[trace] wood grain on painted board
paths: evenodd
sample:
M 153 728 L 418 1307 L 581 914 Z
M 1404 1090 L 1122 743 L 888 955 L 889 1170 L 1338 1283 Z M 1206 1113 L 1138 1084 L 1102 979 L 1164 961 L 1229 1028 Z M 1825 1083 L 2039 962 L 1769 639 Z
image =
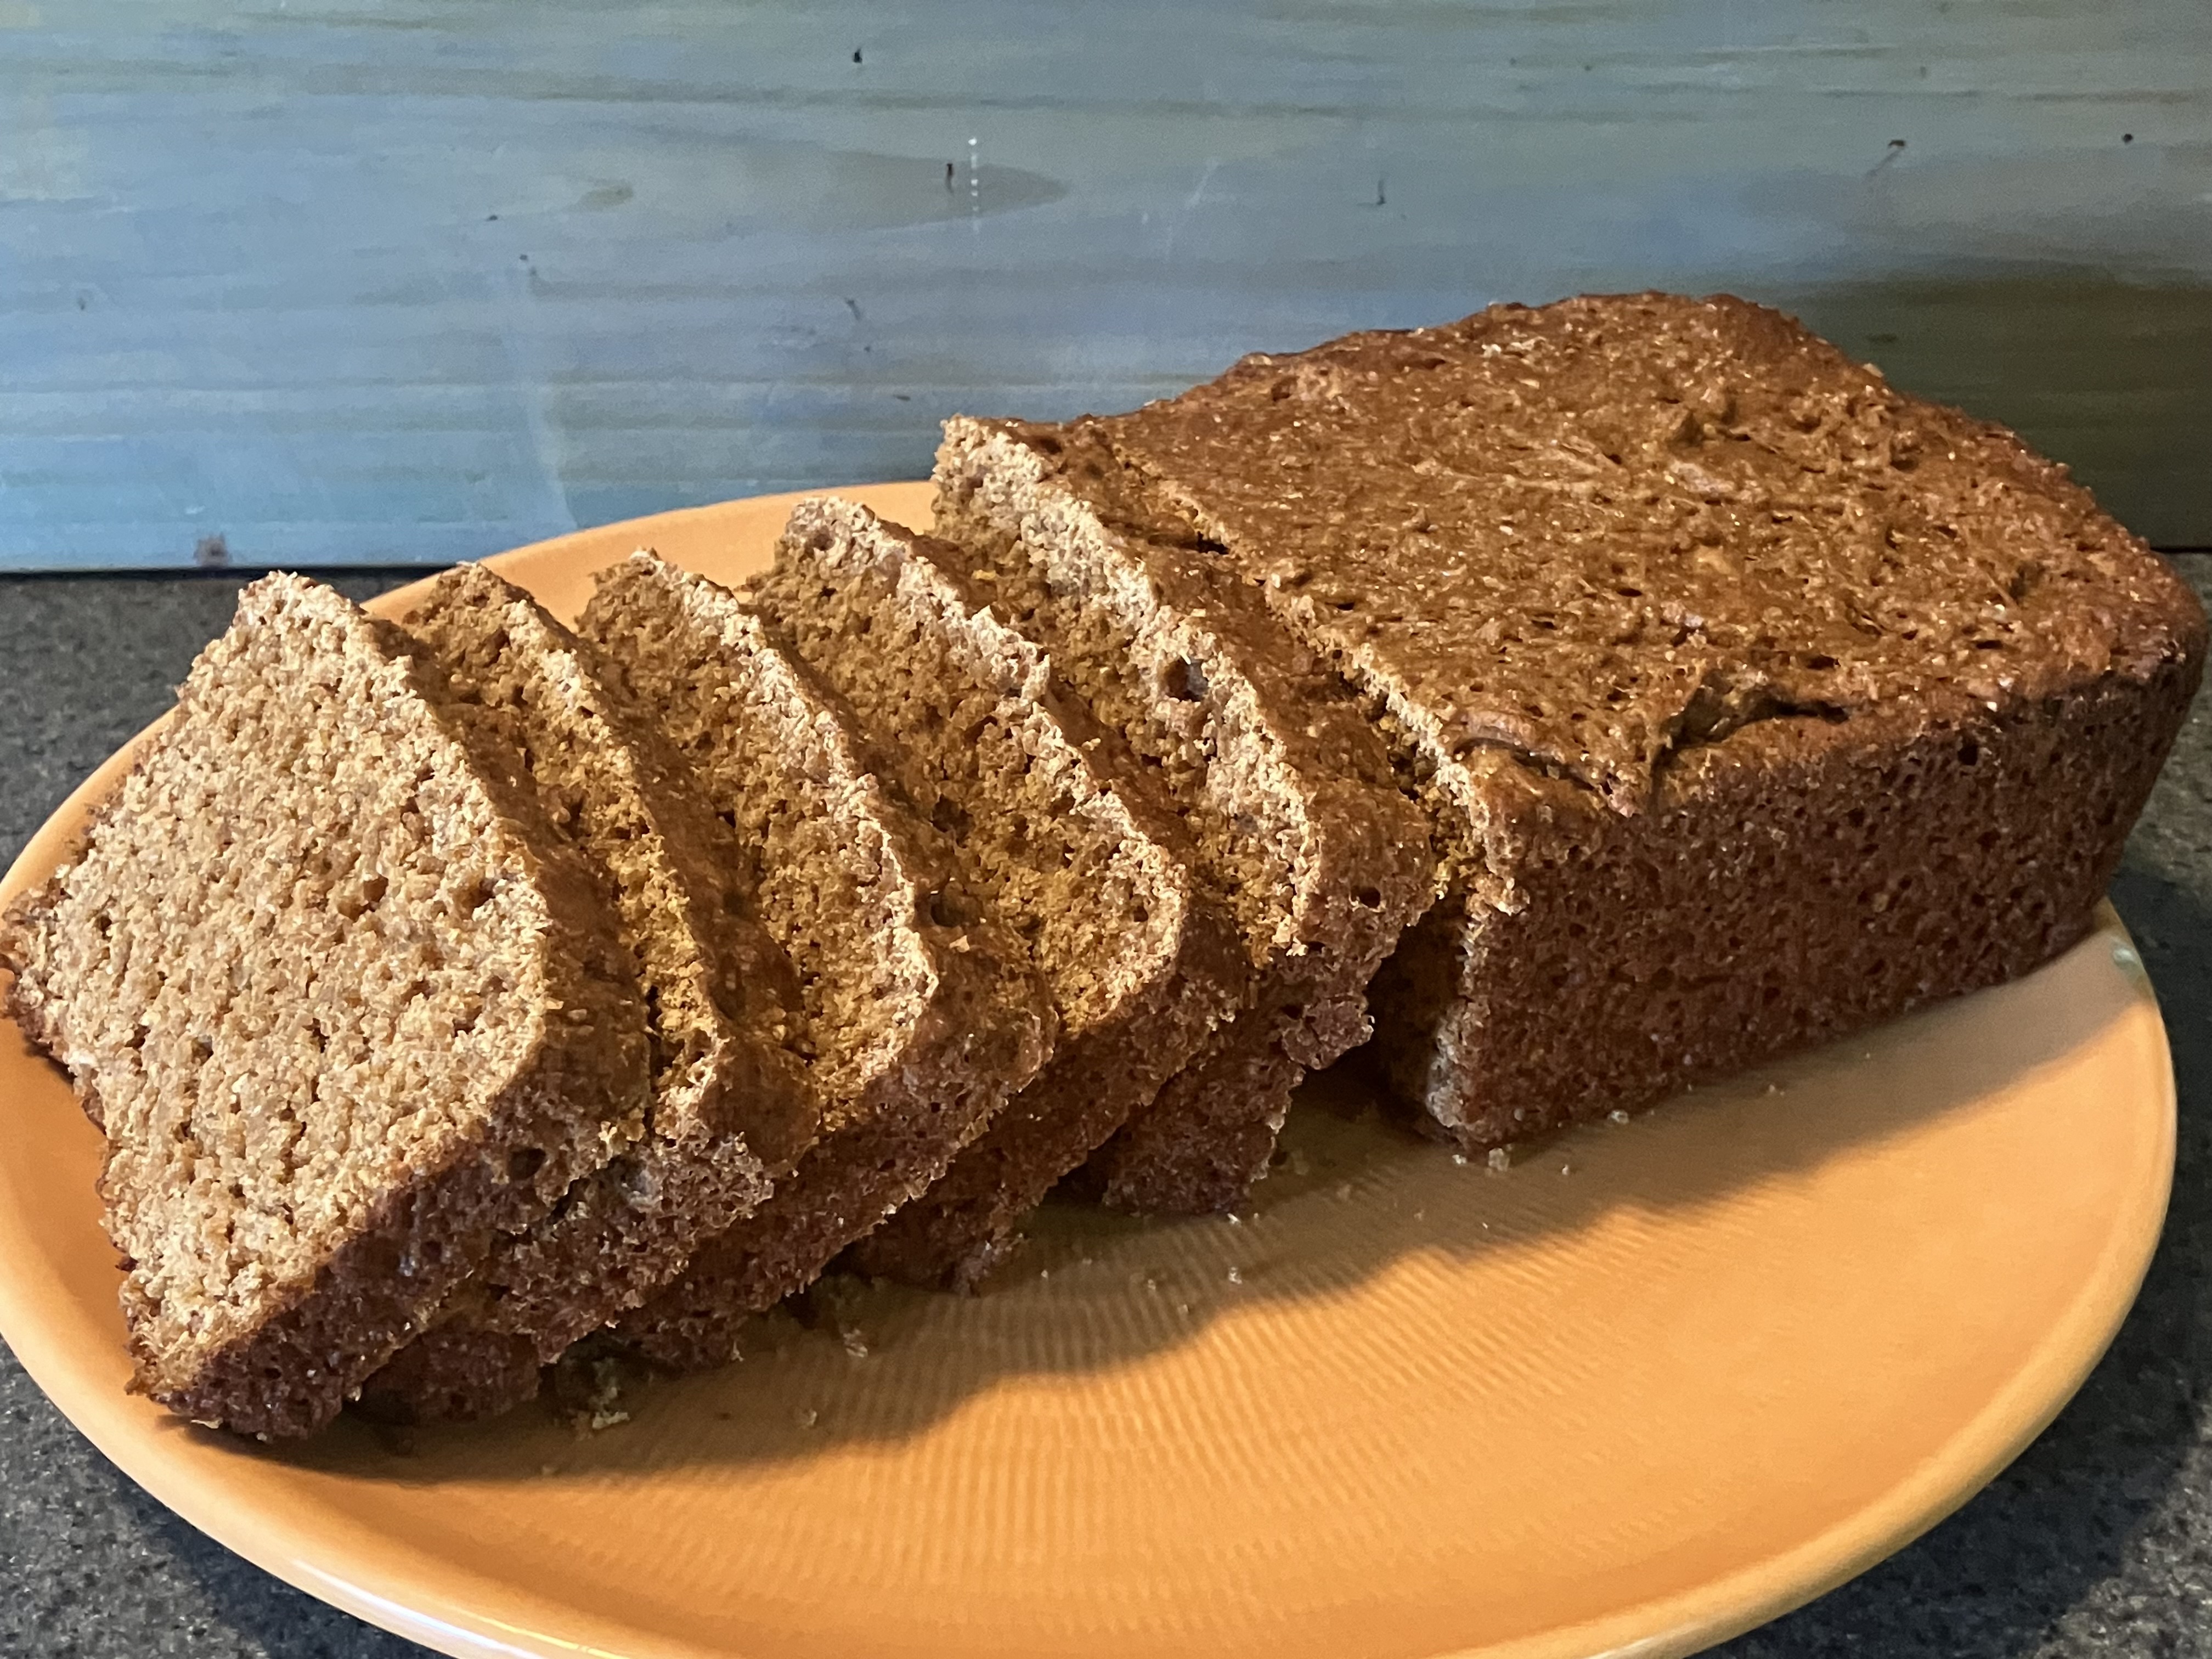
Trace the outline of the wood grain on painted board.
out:
M 951 410 L 1060 416 L 1168 393 L 1248 349 L 1294 348 L 1349 328 L 1443 320 L 1492 301 L 1622 287 L 1726 288 L 1790 306 L 1905 384 L 2019 424 L 2154 540 L 2212 544 L 2212 8 L 2181 0 L 2091 9 L 2045 0 L 1465 4 L 1408 0 L 1203 0 L 1176 5 L 685 0 L 612 9 L 575 0 L 0 0 L 0 563 L 19 568 L 450 560 L 628 515 L 747 493 L 919 473 Z

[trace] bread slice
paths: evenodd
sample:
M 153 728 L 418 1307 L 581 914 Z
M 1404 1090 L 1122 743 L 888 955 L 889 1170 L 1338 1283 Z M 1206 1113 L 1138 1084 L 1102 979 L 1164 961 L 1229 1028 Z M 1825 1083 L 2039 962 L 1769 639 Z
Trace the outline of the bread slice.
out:
M 1145 761 L 1184 816 L 1209 884 L 1236 919 L 1255 974 L 1249 1007 L 1094 1158 L 1091 1174 L 1108 1202 L 1138 1211 L 1202 1212 L 1233 1205 L 1264 1172 L 1296 1081 L 1366 1038 L 1364 986 L 1432 894 L 1433 863 L 1425 820 L 1395 781 L 1387 752 L 1358 702 L 1313 651 L 1290 640 L 1247 586 L 1222 580 L 1212 554 L 1175 524 L 1146 520 L 1144 502 L 1120 489 L 1121 469 L 1079 428 L 1054 429 L 957 418 L 947 423 L 937 471 L 937 529 L 957 544 L 964 578 L 993 592 L 1004 615 L 1048 651 L 1056 671 Z
M 1048 1058 L 1054 1032 L 1049 1001 L 1018 939 L 986 921 L 958 881 L 944 838 L 902 806 L 867 766 L 850 712 L 726 589 L 641 553 L 604 576 L 579 629 L 602 648 L 631 701 L 655 708 L 673 745 L 697 768 L 708 801 L 760 859 L 759 915 L 799 975 L 800 1044 L 823 1114 L 823 1133 L 787 1182 L 751 1216 L 702 1245 L 676 1281 L 617 1322 L 617 1334 L 653 1358 L 678 1367 L 720 1364 L 736 1357 L 739 1322 L 807 1285 L 837 1253 L 930 1184 Z
M 1449 895 L 1412 937 L 1376 993 L 1398 1089 L 1468 1148 L 1495 1147 L 2033 967 L 2081 937 L 2199 679 L 2206 623 L 2189 588 L 2065 476 L 2003 429 L 1901 393 L 1784 316 L 1740 301 L 1641 295 L 1492 309 L 1441 328 L 1352 336 L 1292 357 L 1253 357 L 1183 397 L 1081 428 L 1138 495 L 1375 703 L 1448 848 Z
M 551 821 L 605 878 L 645 995 L 654 1075 L 645 1132 L 636 1145 L 576 1185 L 544 1221 L 496 1244 L 483 1269 L 455 1293 L 434 1328 L 409 1345 L 365 1387 L 364 1399 L 379 1414 L 418 1420 L 488 1416 L 537 1393 L 540 1365 L 668 1282 L 701 1243 L 754 1212 L 812 1140 L 816 1115 L 794 1041 L 796 979 L 755 915 L 754 873 L 687 769 L 609 684 L 596 653 L 542 610 L 530 596 L 479 564 L 447 570 L 402 622 L 439 661 L 455 698 L 532 780 Z
M 4 953 L 16 976 L 11 1003 L 25 1030 L 65 1064 L 104 1121 L 106 1225 L 127 1270 L 122 1296 L 139 1388 L 186 1418 L 267 1437 L 311 1432 L 487 1257 L 497 1236 L 525 1228 L 640 1133 L 647 1086 L 645 1021 L 633 971 L 599 889 L 526 793 L 477 740 L 404 635 L 317 583 L 272 574 L 244 591 L 233 626 L 194 663 L 172 717 L 94 823 L 82 851 L 7 919 Z
M 1027 943 L 1055 1003 L 1060 1036 L 1050 1062 L 937 1182 L 854 1247 L 853 1263 L 868 1274 L 968 1286 L 1006 1253 L 1020 1218 L 1157 1093 L 1241 1000 L 1245 969 L 1234 928 L 1195 876 L 1181 821 L 1156 800 L 1124 744 L 1080 714 L 1054 689 L 1043 653 L 988 610 L 937 556 L 945 550 L 847 501 L 818 497 L 799 503 L 750 602 L 857 713 L 908 802 L 950 835 L 966 884 Z

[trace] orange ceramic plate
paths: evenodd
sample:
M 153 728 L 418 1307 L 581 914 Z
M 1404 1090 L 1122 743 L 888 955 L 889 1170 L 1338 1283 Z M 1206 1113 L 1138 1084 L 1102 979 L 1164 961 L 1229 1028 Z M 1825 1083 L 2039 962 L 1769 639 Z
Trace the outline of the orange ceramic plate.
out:
M 270 1452 L 187 1427 L 129 1395 L 114 1273 L 90 1194 L 98 1142 L 56 1073 L 0 1034 L 0 1328 L 32 1375 L 104 1453 L 188 1521 L 296 1586 L 451 1655 L 793 1656 L 1264 1656 L 1264 1659 L 1684 1654 L 1759 1622 L 1853 1575 L 1952 1510 L 2026 1445 L 2081 1382 L 2127 1310 L 2159 1231 L 2172 1168 L 2174 1099 L 2161 1023 L 2134 953 L 2109 911 L 2093 938 L 2034 976 L 1569 1139 L 1500 1175 L 1383 1128 L 1340 1075 L 1313 1085 L 1280 1167 L 1243 1217 L 1151 1225 L 1054 1210 L 1004 1280 L 974 1299 L 859 1291 L 810 1328 L 771 1316 L 739 1367 L 632 1391 L 628 1423 L 591 1435 L 533 1409 L 476 1431 L 425 1434 L 404 1454 L 349 1421 L 303 1451 Z M 501 566 L 565 611 L 581 601 L 588 570 L 642 544 L 725 579 L 761 562 L 787 502 L 757 500 L 582 533 L 507 556 Z M 0 895 L 40 879 L 118 757 L 33 841 Z M 920 485 L 860 492 L 909 520 L 927 511 Z

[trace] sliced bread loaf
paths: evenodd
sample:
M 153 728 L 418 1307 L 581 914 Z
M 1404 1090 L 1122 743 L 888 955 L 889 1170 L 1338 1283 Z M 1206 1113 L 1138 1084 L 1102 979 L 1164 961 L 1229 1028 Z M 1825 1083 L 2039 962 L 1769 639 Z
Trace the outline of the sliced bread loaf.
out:
M 1159 803 L 1121 741 L 1078 713 L 1053 686 L 1043 653 L 988 610 L 938 557 L 945 550 L 848 502 L 820 497 L 800 503 L 750 601 L 858 714 L 906 799 L 950 836 L 963 877 L 991 910 L 1025 940 L 1055 1002 L 1060 1036 L 1049 1065 L 1004 1108 L 937 1182 L 854 1247 L 854 1263 L 866 1273 L 916 1282 L 969 1285 L 1005 1252 L 1022 1217 L 1152 1097 L 1239 1002 L 1245 970 L 1234 929 L 1195 875 L 1182 823 Z
M 1442 328 L 1352 336 L 1295 356 L 1249 358 L 1208 386 L 1080 429 L 1115 459 L 1120 482 L 1372 700 L 1448 850 L 1449 891 L 1376 989 L 1397 1087 L 1462 1144 L 1483 1149 L 1657 1096 L 1778 1050 L 2025 971 L 2081 937 L 2200 677 L 2206 623 L 2186 585 L 2056 467 L 2001 428 L 1904 394 L 1782 315 L 1739 301 L 1644 295 L 1494 308 Z
M 579 626 L 599 647 L 631 701 L 654 708 L 672 745 L 696 768 L 709 803 L 760 860 L 759 915 L 799 975 L 799 1043 L 823 1115 L 821 1137 L 759 1210 L 701 1247 L 677 1280 L 617 1322 L 617 1335 L 661 1363 L 692 1367 L 734 1358 L 740 1321 L 803 1287 L 839 1252 L 930 1184 L 1047 1059 L 1054 1031 L 1050 1004 L 1019 939 L 988 921 L 958 880 L 943 837 L 898 801 L 868 766 L 850 711 L 726 589 L 641 553 L 605 575 Z
M 403 621 L 438 660 L 458 704 L 512 756 L 536 787 L 550 820 L 605 878 L 645 995 L 654 1074 L 645 1133 L 636 1145 L 576 1185 L 544 1221 L 496 1244 L 483 1268 L 455 1293 L 436 1322 L 368 1382 L 364 1397 L 380 1413 L 418 1419 L 484 1416 L 536 1393 L 539 1366 L 672 1279 L 699 1243 L 753 1212 L 811 1141 L 815 1115 L 794 1041 L 796 980 L 755 913 L 755 873 L 699 791 L 695 776 L 609 684 L 595 653 L 519 589 L 479 564 L 447 571 Z
M 234 625 L 195 662 L 172 717 L 93 825 L 82 851 L 7 919 L 5 945 L 17 1018 L 97 1102 L 108 1143 L 100 1184 L 107 1230 L 127 1269 L 122 1295 L 139 1387 L 183 1416 L 260 1436 L 302 1435 L 322 1425 L 489 1255 L 498 1236 L 524 1229 L 641 1131 L 647 1048 L 635 977 L 600 889 L 398 631 L 318 584 L 273 574 L 244 591 Z
M 1222 580 L 1210 553 L 1179 526 L 1147 518 L 1143 501 L 1118 489 L 1122 471 L 1083 434 L 957 418 L 948 423 L 938 464 L 937 528 L 955 543 L 964 578 L 994 593 L 1005 617 L 1039 642 L 1099 720 L 1122 734 L 1182 812 L 1208 883 L 1237 921 L 1255 975 L 1249 1007 L 1095 1158 L 1091 1173 L 1109 1203 L 1139 1211 L 1198 1212 L 1228 1206 L 1264 1174 L 1295 1083 L 1366 1037 L 1365 983 L 1432 896 L 1433 862 L 1424 817 L 1396 785 L 1385 750 L 1358 702 L 1315 652 L 1288 637 L 1245 585 Z

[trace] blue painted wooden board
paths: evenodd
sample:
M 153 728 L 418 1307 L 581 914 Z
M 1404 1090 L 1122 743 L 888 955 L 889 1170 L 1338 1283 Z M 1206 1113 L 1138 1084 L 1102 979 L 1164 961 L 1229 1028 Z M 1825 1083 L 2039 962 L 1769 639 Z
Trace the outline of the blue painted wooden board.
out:
M 1352 327 L 1443 320 L 1492 301 L 1628 287 L 1724 288 L 1790 305 L 1898 380 L 2020 424 L 2154 540 L 2212 544 L 2212 8 L 2201 0 L 1638 3 L 1586 0 L 1187 0 L 1180 4 L 683 0 L 619 7 L 574 0 L 0 0 L 0 566 L 183 565 L 220 550 L 239 564 L 449 561 L 614 518 L 740 494 L 921 473 L 949 410 L 1058 416 L 1169 393 L 1250 349 L 1297 347 Z

